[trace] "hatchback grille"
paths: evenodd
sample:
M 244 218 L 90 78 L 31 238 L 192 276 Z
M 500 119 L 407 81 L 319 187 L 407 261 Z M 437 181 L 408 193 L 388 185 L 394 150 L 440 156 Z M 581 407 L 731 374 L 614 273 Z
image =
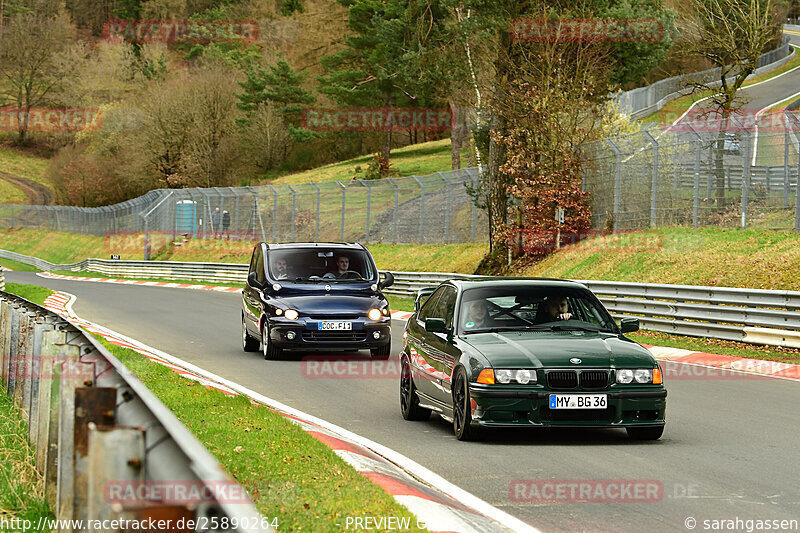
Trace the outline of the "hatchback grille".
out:
M 577 387 L 578 383 L 578 377 L 576 371 L 572 370 L 565 371 L 551 371 L 546 373 L 548 388 L 553 389 L 573 389 Z
M 363 342 L 366 338 L 366 332 L 328 331 L 307 331 L 303 333 L 304 339 L 308 341 L 321 342 Z
M 580 375 L 580 384 L 582 389 L 603 389 L 608 386 L 609 376 L 609 372 L 604 370 L 590 370 L 586 371 L 582 371 Z

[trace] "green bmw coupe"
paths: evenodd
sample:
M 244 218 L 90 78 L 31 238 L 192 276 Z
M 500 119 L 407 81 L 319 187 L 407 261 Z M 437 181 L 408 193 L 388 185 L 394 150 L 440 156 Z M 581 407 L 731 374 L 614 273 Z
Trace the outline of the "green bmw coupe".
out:
M 452 422 L 458 440 L 471 439 L 481 427 L 600 427 L 625 428 L 632 439 L 653 440 L 660 438 L 664 430 L 667 392 L 663 384 L 661 369 L 649 351 L 623 334 L 640 329 L 637 318 L 623 318 L 619 326 L 593 293 L 582 284 L 568 281 L 524 278 L 476 278 L 468 281 L 448 280 L 433 291 L 420 291 L 415 311 L 406 324 L 401 362 L 400 401 L 405 420 L 426 420 L 433 411 Z

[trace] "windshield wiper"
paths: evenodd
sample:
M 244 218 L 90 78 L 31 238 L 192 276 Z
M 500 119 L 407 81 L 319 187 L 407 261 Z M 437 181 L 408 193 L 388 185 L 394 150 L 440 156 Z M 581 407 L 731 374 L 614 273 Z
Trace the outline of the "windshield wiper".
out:
M 580 331 L 601 332 L 605 332 L 614 333 L 610 330 L 601 328 L 594 326 L 568 325 L 555 324 L 555 325 L 548 326 L 550 330 L 557 331 Z

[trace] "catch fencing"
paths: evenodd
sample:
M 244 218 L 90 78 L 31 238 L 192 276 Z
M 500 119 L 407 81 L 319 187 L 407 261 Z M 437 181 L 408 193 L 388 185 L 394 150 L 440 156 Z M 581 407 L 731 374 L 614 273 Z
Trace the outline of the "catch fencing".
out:
M 99 235 L 127 233 L 158 233 L 172 236 L 219 237 L 234 239 L 258 239 L 277 242 L 332 241 L 356 241 L 368 243 L 436 243 L 483 242 L 488 238 L 485 214 L 476 208 L 467 192 L 467 186 L 476 186 L 479 175 L 477 167 L 434 174 L 375 180 L 356 180 L 246 187 L 227 187 L 155 190 L 137 198 L 114 205 L 96 208 L 80 208 L 68 206 L 36 206 L 0 205 L 0 227 L 34 228 Z
M 59 520 L 104 520 L 146 520 L 150 517 L 174 520 L 194 520 L 198 531 L 216 531 L 221 522 L 229 525 L 221 529 L 236 531 L 269 531 L 242 487 L 227 476 L 219 463 L 165 405 L 118 360 L 93 337 L 75 323 L 14 295 L 0 291 L 0 374 L 4 391 L 13 401 L 28 426 L 27 440 L 35 450 L 36 468 L 43 477 L 45 497 Z M 159 503 L 171 486 L 173 497 L 181 487 L 188 493 L 192 487 L 203 495 L 202 501 L 182 502 L 178 499 Z M 141 503 L 117 502 L 110 486 L 126 487 L 134 490 Z M 141 487 L 161 487 L 159 494 L 142 495 Z M 62 521 L 59 531 L 73 531 Z M 226 495 L 237 494 L 235 501 Z
M 795 111 L 759 115 L 750 125 L 731 117 L 729 127 L 721 129 L 708 128 L 702 116 L 695 121 L 682 121 L 676 126 L 652 125 L 640 132 L 588 143 L 582 147 L 587 161 L 584 186 L 590 193 L 593 227 L 615 230 L 636 229 L 659 226 L 714 226 L 800 230 L 800 197 L 797 184 L 800 167 L 798 136 L 800 121 Z
M 689 93 L 692 89 L 686 87 L 693 83 L 702 83 L 712 87 L 720 85 L 719 78 L 722 70 L 719 67 L 686 75 L 676 76 L 663 79 L 646 86 L 615 94 L 611 97 L 616 103 L 620 112 L 629 115 L 633 118 L 639 118 L 644 117 L 660 109 L 669 101 Z M 794 58 L 794 49 L 789 43 L 789 36 L 784 36 L 782 46 L 761 55 L 758 60 L 757 67 L 751 77 L 760 75 L 764 72 L 777 68 Z

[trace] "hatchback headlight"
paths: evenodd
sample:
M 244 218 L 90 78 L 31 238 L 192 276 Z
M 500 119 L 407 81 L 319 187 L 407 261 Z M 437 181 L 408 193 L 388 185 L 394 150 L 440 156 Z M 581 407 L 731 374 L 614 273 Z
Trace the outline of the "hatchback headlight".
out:
M 289 319 L 290 320 L 295 320 L 297 319 L 299 315 L 298 311 L 297 311 L 293 309 L 287 309 L 284 314 L 285 318 Z
M 381 312 L 380 310 L 376 308 L 371 308 L 373 309 L 370 309 L 367 315 L 369 319 L 374 320 L 372 321 L 377 321 L 381 319 Z

